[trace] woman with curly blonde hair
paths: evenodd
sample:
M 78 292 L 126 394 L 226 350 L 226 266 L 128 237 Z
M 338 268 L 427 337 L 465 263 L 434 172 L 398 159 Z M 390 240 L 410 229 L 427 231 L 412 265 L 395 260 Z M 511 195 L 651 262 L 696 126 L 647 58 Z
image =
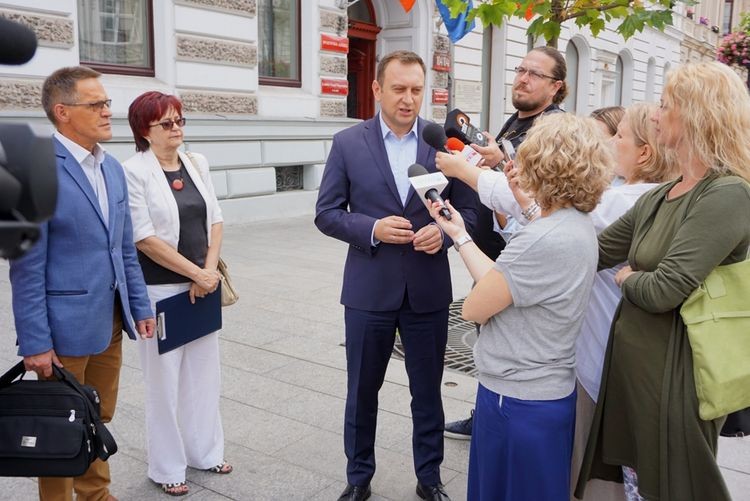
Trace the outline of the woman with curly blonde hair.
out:
M 566 114 L 538 117 L 517 153 L 518 183 L 537 199 L 539 216 L 515 234 L 495 263 L 482 253 L 465 230 L 461 216 L 448 204 L 453 217 L 450 221 L 440 215 L 436 205 L 431 213 L 445 233 L 453 239 L 476 284 L 464 303 L 463 317 L 482 324 L 481 332 L 474 350 L 479 382 L 471 445 L 467 499 L 471 500 L 566 499 L 569 493 L 570 464 L 575 416 L 575 342 L 588 301 L 597 262 L 596 231 L 588 214 L 597 204 L 608 183 L 611 156 L 593 120 Z M 448 161 L 449 154 L 438 153 L 439 160 Z
M 614 275 L 623 297 L 614 319 L 606 353 L 599 397 L 576 494 L 580 499 L 590 477 L 623 482 L 623 468 L 631 481 L 631 499 L 670 501 L 706 500 L 727 501 L 731 499 L 715 459 L 722 420 L 701 421 L 693 376 L 692 354 L 680 312 L 682 303 L 716 266 L 745 260 L 750 244 L 750 186 L 750 98 L 744 84 L 730 68 L 716 62 L 686 64 L 669 72 L 660 108 L 654 115 L 657 139 L 677 160 L 680 176 L 643 195 L 627 213 L 599 235 L 599 269 L 628 263 Z

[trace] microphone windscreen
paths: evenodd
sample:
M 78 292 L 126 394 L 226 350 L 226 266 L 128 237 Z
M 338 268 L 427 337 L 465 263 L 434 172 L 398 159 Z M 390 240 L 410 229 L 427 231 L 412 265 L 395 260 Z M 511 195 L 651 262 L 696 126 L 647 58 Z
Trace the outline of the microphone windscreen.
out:
M 0 17 L 0 64 L 13 65 L 18 65 L 26 63 L 33 58 L 37 47 L 37 42 L 35 33 L 30 29 L 23 25 Z
M 459 139 L 455 137 L 451 137 L 447 139 L 446 146 L 447 149 L 457 151 L 462 151 L 465 146 L 465 143 Z
M 408 178 L 420 176 L 429 174 L 425 167 L 419 164 L 416 163 L 411 165 L 408 169 Z
M 447 139 L 444 128 L 438 124 L 431 122 L 426 124 L 422 133 L 423 140 L 433 148 L 439 151 L 444 151 Z

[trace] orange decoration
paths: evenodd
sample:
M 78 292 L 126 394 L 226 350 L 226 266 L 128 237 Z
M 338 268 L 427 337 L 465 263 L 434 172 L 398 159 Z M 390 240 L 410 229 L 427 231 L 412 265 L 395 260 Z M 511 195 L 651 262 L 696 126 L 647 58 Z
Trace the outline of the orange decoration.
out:
M 529 4 L 526 10 L 524 18 L 528 21 L 534 16 L 533 9 L 533 5 L 531 4 Z
M 411 10 L 416 2 L 416 0 L 400 0 L 400 2 L 402 6 L 407 13 Z

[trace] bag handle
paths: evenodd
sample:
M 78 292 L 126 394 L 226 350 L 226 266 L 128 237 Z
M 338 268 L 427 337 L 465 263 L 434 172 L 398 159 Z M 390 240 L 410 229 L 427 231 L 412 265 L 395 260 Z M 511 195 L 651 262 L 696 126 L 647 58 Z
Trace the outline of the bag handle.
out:
M 19 362 L 0 377 L 0 388 L 4 388 L 8 386 L 16 379 L 21 376 L 26 372 L 23 359 Z

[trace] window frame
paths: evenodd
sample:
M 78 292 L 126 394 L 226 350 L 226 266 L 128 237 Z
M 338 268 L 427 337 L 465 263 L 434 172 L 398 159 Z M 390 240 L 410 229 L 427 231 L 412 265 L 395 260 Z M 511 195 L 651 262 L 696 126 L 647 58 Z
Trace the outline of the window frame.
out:
M 296 5 L 296 24 L 297 40 L 296 47 L 297 59 L 296 69 L 297 71 L 297 78 L 271 77 L 260 75 L 260 53 L 261 35 L 259 29 L 258 38 L 258 77 L 259 85 L 282 87 L 302 88 L 302 63 L 301 41 L 302 37 L 301 24 L 301 0 L 293 0 Z M 258 11 L 260 7 L 258 4 Z
M 137 67 L 128 65 L 87 61 L 81 58 L 80 49 L 80 38 L 81 28 L 80 24 L 81 16 L 78 17 L 79 53 L 79 58 L 80 64 L 96 70 L 104 74 L 114 74 L 134 76 L 155 77 L 155 72 L 154 27 L 153 0 L 144 0 L 146 3 L 146 25 L 149 32 L 149 43 L 148 54 L 150 63 L 148 67 Z

